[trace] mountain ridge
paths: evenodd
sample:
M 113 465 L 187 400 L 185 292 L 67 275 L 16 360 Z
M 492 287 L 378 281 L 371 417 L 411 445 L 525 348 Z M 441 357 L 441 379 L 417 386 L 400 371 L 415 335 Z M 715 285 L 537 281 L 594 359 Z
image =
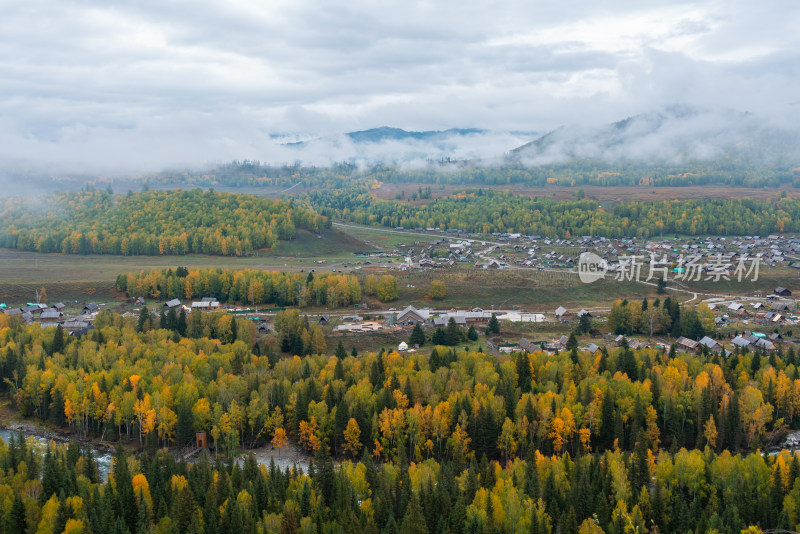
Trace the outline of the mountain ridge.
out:
M 594 127 L 579 125 L 565 125 L 550 131 L 539 137 L 510 151 L 507 156 L 509 160 L 536 165 L 580 159 L 591 159 L 615 162 L 624 161 L 642 161 L 679 163 L 694 160 L 712 160 L 720 157 L 749 160 L 759 164 L 774 164 L 791 160 L 800 162 L 800 136 L 798 130 L 779 126 L 748 112 L 706 110 L 687 106 L 674 106 L 635 115 L 618 121 Z

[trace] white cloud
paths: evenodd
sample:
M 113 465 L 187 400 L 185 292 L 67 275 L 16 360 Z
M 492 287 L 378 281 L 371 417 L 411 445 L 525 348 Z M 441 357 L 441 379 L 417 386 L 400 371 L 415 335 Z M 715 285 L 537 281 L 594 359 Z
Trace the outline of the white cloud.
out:
M 545 130 L 567 123 L 599 124 L 678 102 L 780 115 L 797 101 L 800 4 L 792 0 L 633 1 L 629 0 L 555 2 L 516 0 L 494 3 L 354 0 L 350 2 L 147 1 L 125 4 L 71 0 L 35 0 L 0 5 L 0 162 L 34 162 L 66 169 L 134 170 L 214 160 L 283 158 L 286 153 L 269 134 L 322 135 L 386 125 L 418 130 L 475 127 L 499 131 Z

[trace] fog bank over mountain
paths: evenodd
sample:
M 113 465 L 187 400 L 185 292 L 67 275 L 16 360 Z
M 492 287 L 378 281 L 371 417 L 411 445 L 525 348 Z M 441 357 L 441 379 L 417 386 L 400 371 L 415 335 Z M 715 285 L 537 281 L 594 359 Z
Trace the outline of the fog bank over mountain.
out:
M 20 156 L 6 160 L 0 170 L 0 185 L 15 192 L 32 192 L 51 190 L 63 183 L 78 184 L 98 178 L 127 178 L 134 180 L 143 175 L 153 176 L 163 172 L 202 172 L 233 161 L 249 160 L 272 166 L 299 165 L 309 167 L 326 167 L 346 163 L 362 170 L 378 165 L 394 165 L 407 169 L 434 169 L 455 173 L 460 165 L 440 165 L 444 162 L 492 167 L 512 164 L 533 167 L 544 167 L 578 161 L 595 161 L 610 165 L 669 166 L 705 162 L 715 165 L 792 168 L 800 166 L 800 121 L 794 121 L 791 113 L 776 118 L 740 111 L 706 109 L 684 105 L 674 105 L 609 123 L 594 124 L 590 122 L 564 125 L 550 131 L 542 130 L 533 125 L 526 131 L 500 131 L 478 128 L 414 131 L 387 126 L 344 133 L 320 135 L 255 132 L 244 147 L 228 139 L 220 131 L 200 145 L 171 145 L 166 138 L 155 150 L 148 146 L 159 138 L 157 131 L 148 143 L 125 142 L 118 134 L 95 140 L 105 147 L 95 160 L 86 160 L 80 147 L 62 143 L 35 160 Z
M 418 167 L 441 161 L 467 161 L 496 164 L 512 149 L 537 137 L 537 133 L 501 132 L 473 128 L 465 129 L 450 129 L 442 131 L 408 131 L 398 128 L 381 127 L 373 129 L 310 139 L 286 144 L 297 155 L 297 160 L 307 165 L 328 165 L 339 162 L 346 162 L 358 165 L 397 164 L 405 166 Z
M 630 162 L 678 165 L 690 161 L 707 161 L 723 158 L 756 166 L 766 166 L 800 162 L 800 126 L 786 117 L 776 120 L 742 112 L 704 110 L 683 106 L 672 106 L 659 111 L 638 115 L 610 124 L 600 126 L 572 125 L 561 127 L 511 151 L 510 159 L 531 166 L 539 166 L 579 159 L 599 160 L 609 163 Z

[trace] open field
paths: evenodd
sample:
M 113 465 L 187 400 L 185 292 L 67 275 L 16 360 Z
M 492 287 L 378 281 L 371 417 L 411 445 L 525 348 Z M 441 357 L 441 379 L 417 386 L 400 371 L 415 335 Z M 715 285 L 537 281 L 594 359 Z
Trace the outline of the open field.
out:
M 560 305 L 570 308 L 608 307 L 618 298 L 639 299 L 656 297 L 656 291 L 654 287 L 632 282 L 600 281 L 590 285 L 581 283 L 576 274 L 567 272 L 558 273 L 530 270 L 502 270 L 498 271 L 482 270 L 468 267 L 448 270 L 426 271 L 413 271 L 405 273 L 392 273 L 398 278 L 399 294 L 398 302 L 402 305 L 410 304 L 418 307 L 455 308 L 481 307 L 485 309 L 497 308 L 508 309 L 515 308 L 530 311 L 551 313 Z M 427 297 L 430 282 L 435 279 L 443 281 L 447 287 L 447 297 L 440 301 L 434 301 Z
M 179 266 L 275 270 L 342 269 L 344 265 L 357 261 L 354 252 L 396 249 L 401 243 L 414 248 L 442 237 L 437 235 L 402 233 L 388 229 L 353 226 L 337 226 L 319 236 L 309 231 L 299 231 L 295 240 L 281 243 L 273 249 L 247 257 L 229 257 L 196 255 L 176 256 L 87 256 L 33 253 L 0 249 L 0 301 L 12 305 L 32 301 L 38 288 L 45 286 L 49 300 L 114 302 L 122 298 L 114 289 L 114 279 L 121 273 Z M 466 263 L 454 269 L 417 270 L 403 272 L 376 265 L 380 260 L 373 260 L 373 265 L 363 267 L 359 275 L 363 278 L 367 273 L 392 274 L 398 278 L 399 298 L 395 303 L 383 304 L 372 298 L 363 298 L 373 310 L 407 305 L 464 308 L 478 306 L 488 309 L 515 307 L 530 311 L 551 312 L 560 305 L 570 308 L 608 308 L 615 299 L 624 298 L 635 300 L 656 297 L 655 287 L 631 281 L 619 282 L 609 279 L 590 284 L 581 283 L 575 272 L 527 269 L 479 270 Z M 800 271 L 783 266 L 774 268 L 761 268 L 757 282 L 728 280 L 669 283 L 682 291 L 669 292 L 682 301 L 703 299 L 711 295 L 696 295 L 692 292 L 755 297 L 769 295 L 775 286 L 784 286 L 794 291 L 800 290 Z M 448 296 L 443 301 L 432 301 L 427 295 L 432 279 L 442 280 L 447 286 Z M 325 259 L 325 264 L 314 263 Z
M 129 256 L 46 254 L 6 249 L 0 249 L 0 283 L 20 282 L 62 282 L 104 280 L 114 280 L 119 273 L 179 266 L 232 268 L 241 269 L 291 269 L 313 264 L 312 259 L 353 258 L 352 251 L 364 249 L 363 244 L 336 230 L 331 230 L 319 238 L 314 234 L 306 231 L 298 231 L 298 238 L 291 242 L 283 242 L 271 251 L 259 251 L 251 256 L 242 257 L 195 255 L 171 256 Z
M 673 187 L 633 186 L 578 186 L 574 187 L 558 186 L 534 187 L 521 184 L 495 185 L 471 185 L 467 184 L 449 185 L 433 185 L 416 183 L 406 184 L 384 184 L 373 192 L 378 199 L 395 200 L 400 193 L 405 193 L 404 201 L 414 204 L 426 204 L 429 200 L 411 201 L 412 195 L 422 188 L 430 187 L 432 198 L 436 198 L 450 195 L 457 191 L 480 188 L 507 191 L 520 195 L 544 197 L 551 197 L 557 200 L 574 200 L 579 189 L 583 190 L 587 198 L 602 201 L 647 200 L 690 199 L 706 198 L 713 199 L 736 198 L 767 199 L 778 198 L 784 191 L 788 197 L 800 197 L 800 190 L 787 184 L 774 188 L 751 188 L 720 185 Z
M 443 238 L 443 235 L 435 234 L 413 234 L 407 231 L 397 231 L 383 226 L 377 227 L 371 227 L 355 225 L 351 225 L 348 223 L 345 225 L 339 223 L 336 227 L 339 231 L 364 244 L 374 250 L 386 251 L 390 251 L 397 248 L 401 244 L 413 247 L 416 241 L 422 244 L 439 240 Z
M 372 298 L 364 298 L 374 310 L 409 305 L 442 308 L 492 307 L 509 309 L 513 307 L 531 311 L 551 312 L 560 305 L 570 308 L 608 308 L 615 299 L 640 300 L 645 297 L 652 299 L 657 297 L 655 287 L 631 281 L 602 280 L 591 284 L 581 283 L 576 273 L 565 270 L 561 272 L 513 269 L 497 270 L 480 270 L 467 265 L 452 269 L 399 271 L 375 266 L 362 270 L 361 277 L 369 273 L 394 275 L 398 278 L 399 298 L 395 303 L 383 304 Z M 67 300 L 109 302 L 122 298 L 114 289 L 114 280 L 119 273 L 179 266 L 277 270 L 324 269 L 338 267 L 348 258 L 355 258 L 349 253 L 341 254 L 339 263 L 335 257 L 325 257 L 327 263 L 322 267 L 309 258 L 248 257 L 236 258 L 209 256 L 149 257 L 50 255 L 0 250 L 0 301 L 10 305 L 34 300 L 36 289 L 45 286 L 50 301 Z M 797 270 L 785 268 L 762 269 L 758 282 L 704 281 L 669 285 L 684 291 L 669 291 L 670 295 L 682 301 L 693 299 L 693 292 L 739 296 L 766 296 L 779 284 L 794 290 L 800 288 Z M 447 298 L 434 302 L 426 295 L 433 279 L 443 280 L 447 287 Z M 698 300 L 708 296 L 700 294 Z
M 570 309 L 588 308 L 607 309 L 616 299 L 640 300 L 646 297 L 651 300 L 658 297 L 655 286 L 633 281 L 617 281 L 610 277 L 590 284 L 582 283 L 575 272 L 566 271 L 560 272 L 529 270 L 481 270 L 465 267 L 459 269 L 394 273 L 398 280 L 400 301 L 405 305 L 464 308 L 475 306 L 486 308 L 494 307 L 508 309 L 514 307 L 528 311 L 551 313 L 560 305 Z M 767 297 L 777 285 L 787 287 L 794 291 L 800 291 L 800 280 L 796 269 L 782 267 L 762 269 L 758 281 L 706 281 L 683 283 L 669 283 L 668 287 L 680 290 L 669 290 L 661 299 L 671 296 L 682 302 L 689 301 L 695 304 L 703 299 L 719 295 L 735 297 Z M 433 279 L 442 280 L 447 285 L 447 297 L 441 301 L 434 301 L 426 296 Z
M 370 246 L 334 229 L 318 237 L 309 231 L 298 231 L 297 239 L 290 242 L 283 242 L 271 251 L 259 251 L 253 256 L 235 257 L 195 255 L 175 256 L 131 256 L 43 254 L 0 248 L 0 302 L 11 304 L 33 301 L 37 288 L 46 287 L 49 300 L 112 301 L 122 297 L 113 290 L 117 274 L 146 270 L 181 266 L 192 267 L 212 267 L 238 269 L 284 270 L 298 270 L 302 268 L 314 268 L 314 259 L 326 259 L 328 268 L 354 258 L 352 251 L 368 250 Z
M 358 252 L 378 250 L 369 244 L 346 232 L 341 231 L 338 227 L 319 235 L 303 230 L 299 230 L 295 239 L 288 241 L 281 241 L 268 253 L 267 257 L 282 258 L 312 258 L 317 259 L 324 258 L 329 260 L 338 258 L 347 259 L 352 258 L 353 253 Z

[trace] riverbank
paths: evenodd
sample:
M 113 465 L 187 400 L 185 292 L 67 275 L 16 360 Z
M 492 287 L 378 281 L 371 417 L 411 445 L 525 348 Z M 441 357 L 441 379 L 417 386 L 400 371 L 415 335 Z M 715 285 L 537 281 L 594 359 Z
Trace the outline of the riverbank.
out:
M 66 430 L 54 428 L 40 421 L 22 418 L 10 405 L 9 400 L 5 400 L 0 403 L 0 436 L 7 441 L 13 435 L 21 433 L 26 437 L 32 436 L 43 442 L 53 441 L 59 443 L 66 443 L 77 442 L 84 446 L 91 447 L 98 456 L 112 456 L 119 444 L 110 442 L 102 442 L 96 438 L 87 438 Z M 259 464 L 269 465 L 272 460 L 278 468 L 282 470 L 295 466 L 308 472 L 310 457 L 299 445 L 289 443 L 282 449 L 275 449 L 268 443 L 263 446 L 254 449 L 244 450 L 237 456 L 237 460 L 243 461 L 248 454 L 253 454 Z M 127 443 L 119 443 L 127 452 L 136 452 L 140 451 L 138 440 Z M 182 449 L 175 447 L 171 447 L 169 453 L 177 454 Z M 209 447 L 208 452 L 213 458 L 213 447 Z
M 112 454 L 117 447 L 117 443 L 103 442 L 98 439 L 81 436 L 68 430 L 56 428 L 41 421 L 21 417 L 11 406 L 9 400 L 5 399 L 0 403 L 0 430 L 12 434 L 21 433 L 26 436 L 32 436 L 44 441 L 54 441 L 58 443 L 66 443 L 77 442 L 84 446 L 91 446 L 96 452 Z M 126 444 L 121 444 L 129 452 L 138 448 L 136 443 Z
M 257 462 L 264 465 L 269 465 L 271 461 L 274 461 L 275 465 L 282 470 L 295 466 L 308 473 L 309 463 L 311 457 L 297 445 L 288 442 L 283 449 L 274 449 L 271 444 L 267 444 L 261 447 L 245 451 L 237 457 L 243 461 L 249 454 L 253 454 Z

